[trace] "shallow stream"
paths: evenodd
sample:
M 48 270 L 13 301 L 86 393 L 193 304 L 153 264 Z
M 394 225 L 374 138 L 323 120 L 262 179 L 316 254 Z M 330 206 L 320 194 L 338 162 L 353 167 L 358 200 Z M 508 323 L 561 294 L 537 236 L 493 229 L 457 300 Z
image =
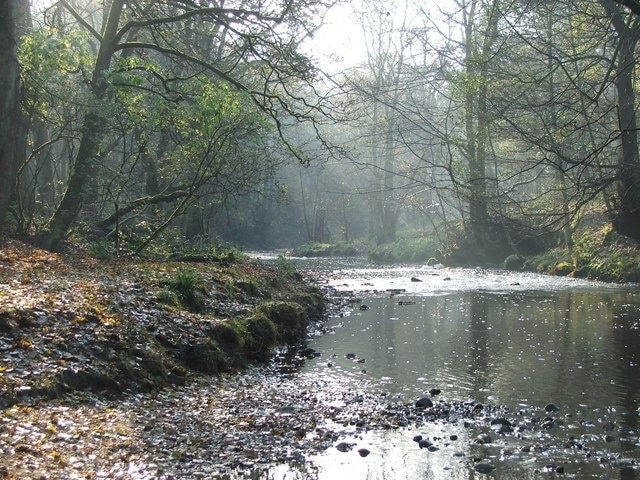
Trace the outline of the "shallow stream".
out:
M 345 425 L 346 436 L 339 441 L 349 448 L 334 448 L 310 458 L 306 471 L 283 466 L 271 472 L 272 478 L 365 479 L 409 479 L 540 478 L 563 475 L 567 478 L 640 478 L 640 291 L 637 285 L 615 285 L 576 279 L 488 270 L 405 266 L 389 268 L 372 267 L 363 261 L 294 259 L 299 268 L 310 270 L 332 289 L 352 293 L 350 310 L 329 319 L 324 332 L 309 343 L 317 357 L 307 360 L 295 376 L 302 386 L 319 378 L 338 389 L 384 392 L 388 401 L 413 405 L 417 398 L 428 397 L 434 402 L 461 402 L 474 411 L 470 419 L 454 415 L 429 422 L 369 431 Z M 509 428 L 500 429 L 490 423 L 498 417 L 508 420 Z M 431 449 L 418 447 L 416 434 L 430 441 Z M 370 453 L 364 457 L 357 452 L 363 448 Z

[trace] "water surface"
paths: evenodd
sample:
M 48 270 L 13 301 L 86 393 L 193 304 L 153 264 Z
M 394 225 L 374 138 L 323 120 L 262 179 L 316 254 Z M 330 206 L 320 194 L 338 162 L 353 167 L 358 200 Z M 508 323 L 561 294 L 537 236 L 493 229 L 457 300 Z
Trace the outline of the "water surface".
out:
M 497 468 L 489 475 L 493 478 L 538 478 L 542 475 L 553 475 L 557 467 L 573 478 L 639 478 L 640 453 L 639 422 L 640 393 L 640 299 L 636 285 L 615 285 L 568 278 L 477 269 L 454 269 L 407 266 L 380 268 L 347 261 L 302 260 L 300 264 L 322 272 L 329 286 L 354 293 L 353 308 L 342 317 L 331 318 L 326 326 L 328 333 L 313 339 L 311 346 L 322 354 L 306 364 L 299 378 L 329 378 L 337 385 L 388 392 L 390 398 L 412 402 L 434 387 L 443 391 L 437 398 L 464 400 L 505 406 L 522 425 L 549 415 L 543 408 L 551 402 L 561 410 L 552 414 L 559 421 L 547 431 L 493 436 L 492 444 L 478 445 L 474 441 L 479 429 L 443 422 L 414 431 L 410 428 L 385 432 L 355 433 L 351 441 L 373 452 L 366 458 L 333 450 L 312 460 L 318 465 L 317 478 L 359 478 L 382 479 L 409 478 L 475 478 L 483 476 L 472 469 L 481 458 Z M 411 439 L 417 433 L 438 439 L 438 451 L 425 454 Z

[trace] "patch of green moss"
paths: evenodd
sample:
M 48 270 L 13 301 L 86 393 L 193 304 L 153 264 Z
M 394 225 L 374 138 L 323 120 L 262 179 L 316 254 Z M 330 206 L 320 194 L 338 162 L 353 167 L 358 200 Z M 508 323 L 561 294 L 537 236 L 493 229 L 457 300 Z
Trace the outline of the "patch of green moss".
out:
M 257 361 L 265 361 L 271 356 L 272 350 L 279 342 L 279 334 L 277 326 L 262 312 L 256 312 L 255 314 L 245 319 L 243 323 L 246 329 L 246 335 L 244 343 L 244 347 L 248 358 Z
M 308 319 L 303 308 L 298 303 L 286 301 L 270 301 L 262 304 L 256 310 L 257 314 L 262 314 L 277 326 L 279 337 L 283 342 L 290 344 L 297 343 L 304 339 L 308 323 Z

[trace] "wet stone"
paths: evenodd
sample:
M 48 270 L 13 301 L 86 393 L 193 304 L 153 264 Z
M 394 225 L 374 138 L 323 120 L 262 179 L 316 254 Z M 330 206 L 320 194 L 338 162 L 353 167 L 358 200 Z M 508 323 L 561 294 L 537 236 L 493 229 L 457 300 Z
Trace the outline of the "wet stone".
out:
M 370 453 L 370 451 L 369 450 L 365 448 L 362 448 L 358 450 L 359 455 L 362 457 L 367 457 Z
M 474 470 L 479 473 L 485 474 L 489 474 L 496 468 L 492 465 L 487 463 L 479 463 L 474 466 Z
M 427 397 L 422 397 L 415 402 L 415 407 L 418 409 L 424 409 L 429 408 L 433 406 L 433 404 L 432 400 Z

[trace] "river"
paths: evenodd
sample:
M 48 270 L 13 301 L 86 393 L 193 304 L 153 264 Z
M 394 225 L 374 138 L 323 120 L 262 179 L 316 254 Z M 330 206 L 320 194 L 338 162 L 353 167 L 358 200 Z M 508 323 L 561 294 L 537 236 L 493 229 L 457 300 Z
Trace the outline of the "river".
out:
M 374 431 L 348 425 L 336 448 L 311 457 L 304 472 L 286 465 L 271 472 L 272 478 L 365 479 L 472 479 L 477 478 L 534 479 L 563 474 L 569 478 L 640 478 L 640 299 L 638 285 L 616 285 L 577 279 L 493 270 L 414 266 L 376 267 L 357 259 L 291 259 L 299 269 L 307 270 L 332 289 L 351 294 L 351 308 L 329 319 L 322 334 L 314 336 L 308 345 L 318 353 L 294 374 L 301 385 L 321 379 L 337 389 L 379 392 L 390 402 L 412 406 L 418 398 L 427 397 L 437 406 L 455 404 L 472 412 L 466 416 L 457 413 L 423 422 L 412 422 Z M 418 435 L 429 440 L 430 448 L 421 448 L 414 438 Z

